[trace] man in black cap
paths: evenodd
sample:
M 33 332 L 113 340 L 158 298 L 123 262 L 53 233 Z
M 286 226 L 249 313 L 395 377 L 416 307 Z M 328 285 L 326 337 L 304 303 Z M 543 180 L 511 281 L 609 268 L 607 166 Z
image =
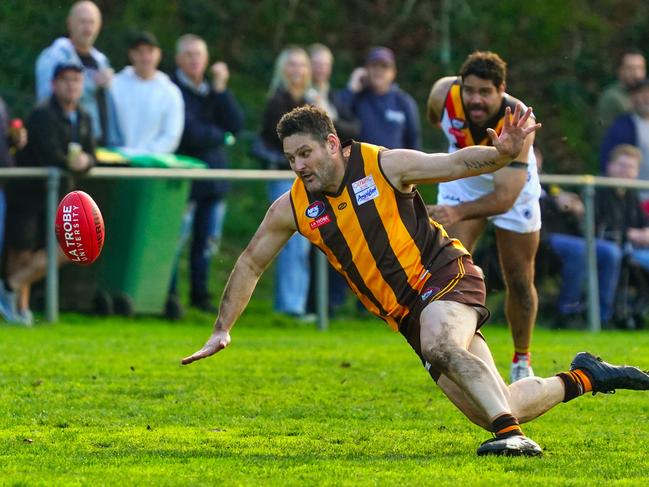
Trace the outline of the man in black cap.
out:
M 17 154 L 17 166 L 57 166 L 75 173 L 87 172 L 95 163 L 95 144 L 90 116 L 78 105 L 83 91 L 83 66 L 75 63 L 59 63 L 53 68 L 52 85 L 52 96 L 34 109 L 27 122 L 28 142 L 24 149 Z M 45 236 L 45 186 L 43 180 L 18 180 L 7 186 L 7 242 L 8 256 L 6 281 L 0 284 L 0 314 L 9 322 L 32 325 L 33 317 L 29 307 L 29 294 L 31 284 L 41 279 L 45 274 L 46 267 Z M 61 194 L 65 193 L 72 189 L 71 179 L 62 183 Z
M 125 148 L 141 152 L 170 154 L 174 152 L 178 146 L 182 135 L 184 123 L 184 104 L 180 90 L 166 75 L 157 69 L 160 62 L 162 53 L 156 38 L 152 33 L 144 31 L 134 34 L 130 39 L 128 53 L 132 65 L 126 67 L 115 76 L 113 90 L 122 141 Z
M 397 72 L 394 52 L 386 47 L 375 47 L 368 54 L 364 67 L 355 68 L 346 87 L 340 94 L 340 100 L 359 118 L 361 126 L 360 141 L 379 145 L 392 149 L 402 148 L 419 150 L 421 146 L 421 128 L 418 110 L 414 99 L 394 82 Z

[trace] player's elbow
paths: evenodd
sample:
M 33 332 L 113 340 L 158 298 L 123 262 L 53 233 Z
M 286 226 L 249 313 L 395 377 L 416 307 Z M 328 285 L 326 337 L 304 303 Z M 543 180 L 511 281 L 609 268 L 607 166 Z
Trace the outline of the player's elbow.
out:
M 505 213 L 511 209 L 515 203 L 519 193 L 512 193 L 508 192 L 506 193 L 496 193 L 496 198 L 495 202 L 494 209 L 497 210 L 497 214 Z
M 437 114 L 434 110 L 430 103 L 427 107 L 427 118 L 430 123 L 433 127 L 437 127 L 439 122 L 439 118 Z

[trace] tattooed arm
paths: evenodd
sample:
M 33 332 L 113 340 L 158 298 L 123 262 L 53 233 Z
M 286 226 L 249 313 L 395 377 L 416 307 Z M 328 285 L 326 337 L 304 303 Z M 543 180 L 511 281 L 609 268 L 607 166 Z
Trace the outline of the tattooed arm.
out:
M 463 149 L 451 154 L 426 154 L 421 152 L 402 149 L 386 150 L 381 153 L 381 166 L 386 176 L 394 186 L 403 191 L 410 191 L 413 184 L 449 181 L 495 171 L 505 166 L 519 155 L 525 143 L 525 138 L 539 128 L 540 124 L 528 123 L 531 112 L 531 107 L 521 116 L 518 104 L 512 117 L 511 111 L 507 107 L 505 117 L 505 123 L 499 136 L 491 129 L 487 129 L 494 147 L 482 146 L 474 146 Z
M 459 221 L 482 218 L 505 213 L 511 209 L 527 181 L 528 172 L 527 167 L 529 153 L 534 141 L 535 133 L 531 133 L 526 137 L 520 152 L 516 157 L 514 162 L 495 172 L 493 176 L 493 190 L 474 200 L 460 203 L 456 205 L 434 205 L 428 207 L 429 214 L 436 221 L 447 227 Z M 533 120 L 529 119 L 526 126 L 533 125 Z

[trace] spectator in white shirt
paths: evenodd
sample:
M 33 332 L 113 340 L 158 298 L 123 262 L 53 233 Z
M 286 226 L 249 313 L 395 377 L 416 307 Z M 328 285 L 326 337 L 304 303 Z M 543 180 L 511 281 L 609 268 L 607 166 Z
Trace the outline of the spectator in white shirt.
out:
M 125 68 L 116 75 L 113 85 L 113 90 L 117 111 L 117 115 L 124 148 L 132 152 L 172 153 L 177 149 L 183 132 L 184 122 L 184 102 L 179 88 L 170 80 L 168 76 L 157 69 L 161 58 L 161 51 L 156 37 L 150 32 L 140 32 L 134 36 L 129 44 L 128 54 L 132 65 Z

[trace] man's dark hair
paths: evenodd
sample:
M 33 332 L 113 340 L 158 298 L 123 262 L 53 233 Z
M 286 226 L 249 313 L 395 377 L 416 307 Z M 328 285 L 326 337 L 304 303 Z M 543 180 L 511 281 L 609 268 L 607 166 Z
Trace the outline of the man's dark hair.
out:
M 643 56 L 644 58 L 644 52 L 643 52 L 639 49 L 636 47 L 625 47 L 620 54 L 620 59 L 624 58 L 624 56 Z
M 644 59 L 644 53 L 639 49 L 635 47 L 627 47 L 622 51 L 620 56 L 618 60 L 618 68 L 621 67 L 624 62 L 626 57 L 629 56 L 642 56 Z
M 328 134 L 336 134 L 336 131 L 330 118 L 324 110 L 312 105 L 308 105 L 296 108 L 282 116 L 276 127 L 277 135 L 281 141 L 288 137 L 295 134 L 306 134 L 319 141 L 326 142 Z
M 470 75 L 474 75 L 479 78 L 492 81 L 497 88 L 506 80 L 507 63 L 497 54 L 490 51 L 476 51 L 468 56 L 461 68 L 459 74 L 463 79 Z

